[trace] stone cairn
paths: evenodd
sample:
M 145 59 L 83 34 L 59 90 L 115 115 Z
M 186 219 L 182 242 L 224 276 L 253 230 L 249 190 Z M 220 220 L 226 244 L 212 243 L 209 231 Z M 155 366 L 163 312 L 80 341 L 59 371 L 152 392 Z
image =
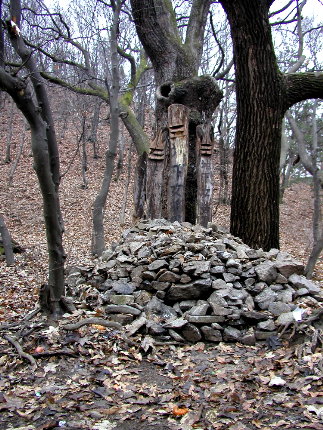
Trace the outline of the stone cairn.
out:
M 129 336 L 141 331 L 162 341 L 189 342 L 205 341 L 209 342 L 236 341 L 253 346 L 257 340 L 265 340 L 276 335 L 280 327 L 301 320 L 308 309 L 322 307 L 323 295 L 320 286 L 302 276 L 304 266 L 289 255 L 274 248 L 268 252 L 252 249 L 219 227 L 211 224 L 209 228 L 159 219 L 139 222 L 136 226 L 124 232 L 121 241 L 104 252 L 96 268 L 72 268 L 67 279 L 67 284 L 72 294 L 80 296 L 88 309 L 104 308 L 107 319 L 121 323 Z

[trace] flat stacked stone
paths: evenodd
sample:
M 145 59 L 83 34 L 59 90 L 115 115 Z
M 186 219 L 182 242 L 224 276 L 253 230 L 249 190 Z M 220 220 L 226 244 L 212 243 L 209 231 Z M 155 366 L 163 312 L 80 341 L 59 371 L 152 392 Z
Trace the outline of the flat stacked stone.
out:
M 315 308 L 321 306 L 323 296 L 321 287 L 303 276 L 304 266 L 287 254 L 274 249 L 267 252 L 252 249 L 214 224 L 207 228 L 160 219 L 151 221 L 142 221 L 132 228 L 124 232 L 120 242 L 104 252 L 98 265 L 93 268 L 73 268 L 66 283 L 75 294 L 80 290 L 87 290 L 86 302 L 89 308 L 95 307 L 95 299 L 104 306 L 108 318 L 124 323 L 128 332 L 133 334 L 140 330 L 166 341 L 172 339 L 179 342 L 195 342 L 203 340 L 210 342 L 240 342 L 250 345 L 276 334 L 280 325 L 289 324 L 299 318 L 298 309 L 302 302 Z

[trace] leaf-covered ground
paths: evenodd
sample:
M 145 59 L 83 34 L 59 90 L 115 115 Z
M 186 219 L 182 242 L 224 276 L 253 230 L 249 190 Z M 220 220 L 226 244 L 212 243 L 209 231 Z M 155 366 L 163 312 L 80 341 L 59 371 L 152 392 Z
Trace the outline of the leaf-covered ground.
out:
M 318 341 L 313 348 L 313 329 L 308 329 L 308 341 L 302 337 L 298 345 L 285 342 L 274 351 L 264 344 L 251 347 L 229 344 L 210 345 L 200 344 L 185 346 L 151 344 L 149 338 L 134 338 L 130 344 L 124 341 L 118 332 L 95 325 L 87 325 L 75 331 L 66 331 L 60 326 L 71 319 L 66 316 L 58 327 L 50 329 L 39 315 L 25 321 L 23 317 L 35 307 L 39 286 L 46 281 L 46 244 L 39 191 L 30 155 L 28 131 L 23 151 L 10 187 L 7 180 L 14 163 L 1 164 L 0 205 L 12 237 L 27 250 L 22 254 L 16 254 L 16 266 L 7 268 L 4 260 L 0 261 L 0 323 L 1 327 L 0 350 L 0 427 L 6 429 L 130 429 L 147 430 L 184 429 L 323 429 L 322 346 Z M 104 157 L 94 160 L 88 144 L 88 189 L 82 189 L 81 166 L 79 153 L 63 178 L 61 188 L 61 202 L 65 224 L 64 246 L 68 257 L 66 266 L 93 264 L 90 252 L 91 238 L 91 206 L 100 185 L 104 167 Z M 305 263 L 311 248 L 312 193 L 309 184 L 295 184 L 287 190 L 284 202 L 281 206 L 281 248 Z M 131 183 L 129 189 L 124 225 L 120 226 L 120 216 L 125 194 L 127 173 L 125 168 L 118 181 L 113 181 L 105 215 L 106 242 L 118 241 L 121 231 L 131 223 Z M 60 145 L 62 172 L 67 170 L 76 148 L 78 129 L 76 120 Z M 22 138 L 22 120 L 16 114 L 13 119 L 12 157 L 15 161 Z M 8 117 L 0 112 L 0 160 L 4 159 Z M 229 225 L 229 207 L 219 207 L 214 216 L 214 222 L 223 225 Z M 102 157 L 107 140 L 107 126 L 102 122 L 99 132 L 99 150 Z M 22 358 L 8 338 L 18 338 L 24 352 L 36 360 L 36 366 L 26 358 Z M 322 256 L 316 268 L 315 276 L 317 280 L 323 280 L 323 261 Z
M 156 344 L 149 336 L 138 336 L 130 340 L 122 338 L 120 333 L 96 324 L 87 325 L 77 330 L 66 331 L 63 327 L 69 317 L 65 317 L 58 327 L 48 327 L 42 319 L 31 320 L 2 330 L 20 337 L 24 352 L 30 355 L 24 358 L 20 357 L 12 343 L 1 339 L 0 343 L 2 375 L 0 381 L 1 392 L 0 397 L 1 422 L 4 429 L 108 429 L 125 430 L 129 429 L 150 430 L 175 429 L 180 430 L 201 429 L 323 429 L 322 348 L 315 348 L 313 341 L 292 345 L 285 344 L 273 350 L 266 345 L 248 346 L 222 343 L 215 345 L 200 343 L 185 346 Z

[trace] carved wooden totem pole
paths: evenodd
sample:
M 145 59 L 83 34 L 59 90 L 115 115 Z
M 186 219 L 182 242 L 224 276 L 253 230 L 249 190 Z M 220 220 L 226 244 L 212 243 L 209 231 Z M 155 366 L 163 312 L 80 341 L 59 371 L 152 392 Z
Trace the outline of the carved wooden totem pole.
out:
M 171 221 L 177 221 L 181 222 L 185 221 L 185 189 L 188 165 L 188 115 L 189 109 L 183 105 L 179 104 L 171 104 L 168 109 L 169 139 L 170 137 L 169 166 L 169 177 L 167 191 L 167 218 Z
M 212 171 L 212 155 L 214 147 L 214 143 L 210 123 L 196 126 L 196 132 L 197 136 L 196 143 L 196 156 L 197 178 L 197 223 L 206 227 L 208 222 L 212 221 L 212 194 L 213 190 Z
M 148 217 L 152 219 L 162 217 L 162 198 L 161 198 L 163 190 L 163 175 L 164 171 L 165 155 L 168 139 L 168 131 L 167 127 L 162 129 L 158 130 L 156 137 L 152 142 L 150 148 L 147 165 L 146 199 L 147 213 Z
M 146 209 L 148 218 L 156 218 L 165 217 L 171 221 L 187 221 L 205 226 L 212 218 L 212 163 L 213 141 L 211 135 L 211 122 L 212 114 L 222 98 L 222 93 L 213 78 L 209 76 L 201 76 L 175 83 L 167 82 L 158 89 L 157 94 L 160 115 L 159 128 L 151 145 L 147 163 L 146 202 Z

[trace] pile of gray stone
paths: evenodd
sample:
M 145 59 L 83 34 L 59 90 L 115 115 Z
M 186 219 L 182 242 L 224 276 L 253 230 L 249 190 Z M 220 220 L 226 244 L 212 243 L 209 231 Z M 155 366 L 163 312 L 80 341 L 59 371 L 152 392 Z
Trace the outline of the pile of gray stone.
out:
M 264 340 L 276 335 L 279 328 L 303 319 L 309 311 L 322 306 L 323 294 L 319 284 L 306 279 L 303 275 L 304 267 L 289 255 L 274 248 L 268 252 L 252 249 L 215 224 L 205 228 L 187 223 L 170 222 L 164 219 L 140 221 L 136 226 L 124 232 L 121 241 L 104 252 L 98 265 L 93 268 L 73 268 L 67 279 L 67 285 L 72 293 L 81 297 L 88 309 L 103 308 L 107 319 L 121 323 L 129 336 L 141 331 L 163 341 L 190 342 L 206 341 L 210 342 L 237 341 L 252 346 L 258 340 Z

